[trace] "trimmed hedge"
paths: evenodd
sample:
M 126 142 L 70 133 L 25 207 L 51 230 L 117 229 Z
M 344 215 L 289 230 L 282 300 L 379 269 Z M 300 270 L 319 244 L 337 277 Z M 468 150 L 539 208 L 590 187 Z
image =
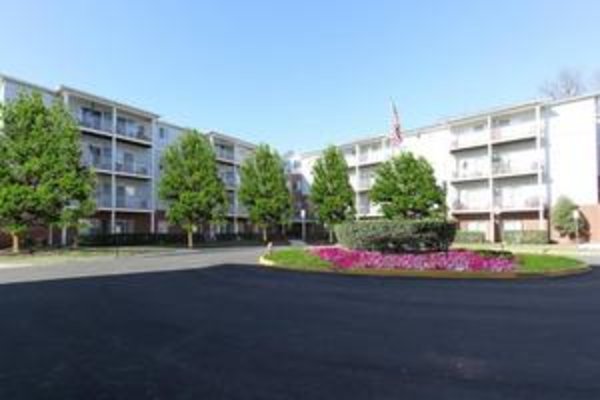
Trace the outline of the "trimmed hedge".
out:
M 446 221 L 422 219 L 424 220 L 380 220 L 347 222 L 336 226 L 335 231 L 339 243 L 348 248 L 389 252 L 441 250 L 446 250 L 453 241 L 456 230 L 455 224 Z
M 472 231 L 458 230 L 455 235 L 454 242 L 459 243 L 484 243 L 486 240 L 485 233 L 477 231 Z
M 187 244 L 187 235 L 184 233 L 134 233 L 130 234 L 110 234 L 88 235 L 80 237 L 80 244 L 83 246 L 119 246 L 168 245 L 181 246 Z M 204 246 L 215 246 L 233 244 L 262 244 L 262 236 L 255 234 L 216 234 L 215 239 L 209 239 L 204 235 L 200 233 L 193 236 L 195 245 Z M 270 236 L 270 241 L 277 242 L 287 241 L 283 238 Z
M 549 242 L 548 233 L 543 230 L 524 230 L 520 231 L 503 231 L 503 241 L 508 244 L 546 244 Z

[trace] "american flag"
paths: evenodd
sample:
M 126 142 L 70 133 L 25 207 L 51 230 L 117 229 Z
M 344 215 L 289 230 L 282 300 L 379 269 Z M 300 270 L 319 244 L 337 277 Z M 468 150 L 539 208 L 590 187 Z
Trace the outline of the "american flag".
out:
M 402 143 L 403 139 L 402 136 L 400 120 L 398 112 L 395 103 L 391 100 L 392 112 L 392 131 L 390 137 L 390 141 L 393 145 L 398 146 Z

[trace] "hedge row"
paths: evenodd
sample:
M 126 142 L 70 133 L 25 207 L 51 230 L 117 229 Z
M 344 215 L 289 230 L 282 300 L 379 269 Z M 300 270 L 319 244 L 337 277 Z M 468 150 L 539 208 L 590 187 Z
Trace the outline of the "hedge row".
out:
M 457 243 L 485 243 L 486 239 L 485 233 L 477 231 L 473 231 L 457 230 L 454 241 Z
M 456 228 L 454 224 L 446 221 L 434 220 L 375 220 L 373 221 L 357 221 L 344 223 L 336 226 L 335 231 L 339 243 L 348 248 L 357 249 L 373 250 L 386 252 L 444 250 L 448 248 L 454 239 Z
M 114 246 L 165 245 L 181 245 L 187 243 L 187 235 L 184 233 L 134 233 L 130 234 L 110 234 L 90 235 L 82 236 L 79 243 L 84 246 Z M 258 234 L 249 233 L 251 234 L 217 234 L 212 239 L 202 234 L 195 234 L 193 238 L 195 243 L 201 245 L 218 245 L 230 243 L 233 244 L 258 244 L 262 243 L 262 236 Z M 271 238 L 270 236 L 270 240 L 278 242 L 285 241 L 281 237 Z
M 549 238 L 547 232 L 543 230 L 525 230 L 521 231 L 503 231 L 503 241 L 508 244 L 545 244 L 549 242 Z

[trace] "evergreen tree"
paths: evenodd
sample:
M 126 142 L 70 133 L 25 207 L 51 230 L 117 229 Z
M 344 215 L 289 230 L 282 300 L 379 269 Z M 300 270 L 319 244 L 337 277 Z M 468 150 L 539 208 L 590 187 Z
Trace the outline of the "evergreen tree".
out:
M 355 212 L 354 205 L 354 192 L 349 180 L 348 167 L 343 154 L 334 146 L 330 146 L 324 152 L 322 156 L 318 159 L 313 168 L 313 182 L 310 194 L 310 200 L 318 219 L 326 225 L 329 231 L 329 240 L 333 243 L 333 226 L 344 221 L 353 216 Z
M 267 145 L 260 145 L 256 150 L 255 154 L 244 161 L 241 170 L 241 184 L 238 197 L 248 210 L 250 220 L 262 229 L 264 242 L 268 240 L 267 232 L 269 227 L 280 224 L 288 223 L 292 213 L 292 203 L 290 193 L 288 189 L 282 161 L 278 154 Z
M 12 235 L 14 253 L 18 252 L 22 232 L 34 226 L 49 226 L 59 220 L 65 209 L 76 204 L 89 201 L 93 191 L 94 182 L 92 173 L 81 162 L 80 134 L 76 123 L 61 101 L 55 101 L 50 107 L 44 104 L 41 94 L 35 92 L 30 94 L 22 94 L 15 100 L 0 107 L 2 124 L 0 126 L 0 227 Z
M 187 244 L 189 248 L 193 248 L 193 232 L 205 223 L 222 221 L 227 205 L 227 199 L 224 185 L 218 174 L 218 170 L 215 155 L 211 145 L 205 137 L 197 131 L 192 130 L 186 132 L 166 150 L 161 161 L 163 173 L 159 185 L 159 196 L 168 204 L 167 217 L 170 222 L 183 228 L 187 233 Z
M 445 216 L 445 191 L 437 185 L 432 166 L 422 157 L 415 157 L 411 152 L 404 152 L 384 163 L 376 170 L 376 180 L 369 194 L 371 200 L 381 205 L 384 216 L 389 219 L 396 218 L 416 218 L 439 217 Z
M 551 215 L 553 226 L 560 235 L 564 237 L 574 237 L 577 233 L 581 234 L 585 234 L 588 227 L 588 224 L 581 214 L 579 221 L 576 221 L 573 215 L 573 212 L 578 209 L 577 205 L 569 198 L 565 196 L 560 196 L 557 200 L 552 210 L 552 215 Z

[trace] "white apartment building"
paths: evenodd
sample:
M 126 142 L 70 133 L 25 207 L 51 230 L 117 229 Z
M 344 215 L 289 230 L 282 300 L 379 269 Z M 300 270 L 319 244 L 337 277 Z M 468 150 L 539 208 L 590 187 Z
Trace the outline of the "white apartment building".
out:
M 430 126 L 404 132 L 404 140 L 400 146 L 391 145 L 388 135 L 378 135 L 339 145 L 348 163 L 350 179 L 355 191 L 358 218 L 380 217 L 380 208 L 369 200 L 369 192 L 374 180 L 374 173 L 379 164 L 401 151 L 410 151 L 427 159 L 434 167 L 437 180 L 447 191 L 447 203 L 450 215 L 458 221 L 460 229 L 483 232 L 489 241 L 500 241 L 503 230 L 546 230 L 550 233 L 549 210 L 559 196 L 566 195 L 576 202 L 590 224 L 591 231 L 590 240 L 600 241 L 599 175 L 600 94 L 593 94 L 557 101 L 534 101 L 444 120 Z M 321 153 L 316 151 L 291 155 L 290 164 L 294 166 L 294 174 L 303 176 L 308 188 L 312 182 L 312 168 Z
M 93 233 L 131 233 L 168 232 L 170 228 L 165 217 L 166 206 L 159 200 L 157 194 L 161 171 L 160 160 L 166 147 L 175 141 L 184 128 L 162 121 L 157 114 L 93 94 L 65 86 L 54 90 L 0 74 L 0 103 L 14 100 L 22 92 L 39 91 L 47 104 L 56 101 L 63 101 L 79 125 L 81 133 L 81 145 L 83 162 L 93 168 L 97 176 L 96 193 L 97 212 L 90 220 Z M 215 233 L 242 233 L 251 229 L 246 212 L 237 200 L 237 191 L 239 184 L 239 165 L 255 149 L 254 145 L 231 136 L 211 131 L 207 136 L 214 147 L 221 176 L 226 186 L 230 202 L 227 220 L 223 225 L 211 227 Z

